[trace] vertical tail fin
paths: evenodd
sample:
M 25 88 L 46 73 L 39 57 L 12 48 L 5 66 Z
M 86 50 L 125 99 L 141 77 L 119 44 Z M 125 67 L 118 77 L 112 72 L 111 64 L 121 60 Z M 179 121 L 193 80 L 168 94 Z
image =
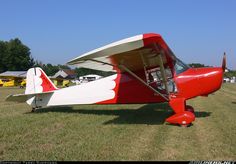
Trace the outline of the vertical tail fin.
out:
M 37 67 L 36 68 L 32 68 L 27 71 L 26 86 L 25 94 L 41 93 L 44 92 L 52 91 L 58 89 L 47 76 L 41 68 Z

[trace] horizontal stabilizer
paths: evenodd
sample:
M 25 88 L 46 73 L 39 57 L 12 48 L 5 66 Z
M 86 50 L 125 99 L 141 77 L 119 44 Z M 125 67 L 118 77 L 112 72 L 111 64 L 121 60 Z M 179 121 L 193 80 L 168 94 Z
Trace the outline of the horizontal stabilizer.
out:
M 47 92 L 38 93 L 28 94 L 19 94 L 11 95 L 7 96 L 6 101 L 22 102 L 25 102 L 31 98 L 35 96 L 40 95 L 52 94 L 54 91 L 51 91 Z

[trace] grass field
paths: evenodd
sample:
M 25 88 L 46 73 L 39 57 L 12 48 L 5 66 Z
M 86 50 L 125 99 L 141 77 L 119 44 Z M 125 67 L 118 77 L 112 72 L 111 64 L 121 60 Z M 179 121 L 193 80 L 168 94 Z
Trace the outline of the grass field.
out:
M 3 101 L 8 94 L 17 93 L 21 93 L 25 90 L 13 88 L 0 88 L 0 160 L 236 160 L 236 84 L 224 84 L 220 90 L 206 98 L 200 97 L 188 101 L 189 104 L 195 107 L 196 119 L 193 126 L 186 128 L 170 125 L 164 123 L 165 118 L 171 115 L 171 110 L 167 104 L 104 105 L 103 106 L 93 105 L 87 105 L 71 107 L 58 107 L 38 110 L 36 113 L 30 113 L 31 108 L 24 103 L 12 103 Z

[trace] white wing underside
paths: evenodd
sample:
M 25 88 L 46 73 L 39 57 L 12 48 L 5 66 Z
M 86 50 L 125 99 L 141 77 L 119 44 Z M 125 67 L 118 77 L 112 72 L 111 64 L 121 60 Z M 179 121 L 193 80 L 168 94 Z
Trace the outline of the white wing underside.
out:
M 144 65 L 150 68 L 159 66 L 158 55 L 161 54 L 162 60 L 164 64 L 171 61 L 174 61 L 176 57 L 175 56 L 166 44 L 160 35 L 154 34 L 149 34 L 150 36 L 139 35 L 125 39 L 112 43 L 100 48 L 93 50 L 78 57 L 66 63 L 70 65 L 75 65 L 78 67 L 82 67 L 87 68 L 104 71 L 110 71 L 115 72 L 118 70 L 124 71 L 119 68 L 119 65 L 124 65 L 133 71 L 143 69 Z M 168 61 L 166 60 L 168 56 Z M 155 48 L 152 46 L 155 45 Z
M 114 65 L 109 57 L 113 55 L 118 54 L 136 49 L 143 47 L 143 39 L 142 41 L 143 35 L 138 35 L 136 36 L 121 40 L 117 42 L 112 43 L 100 48 L 93 50 L 78 57 L 68 62 L 67 64 L 74 65 L 78 66 L 76 67 L 81 67 L 99 70 L 104 71 L 110 71 L 115 72 L 115 70 L 113 68 Z

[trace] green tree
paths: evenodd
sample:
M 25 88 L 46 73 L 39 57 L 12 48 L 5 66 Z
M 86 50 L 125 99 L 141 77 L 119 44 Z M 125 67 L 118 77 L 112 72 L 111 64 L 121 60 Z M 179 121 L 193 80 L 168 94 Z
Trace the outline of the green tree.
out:
M 236 77 L 236 70 L 229 70 L 229 71 L 224 73 L 224 77 L 226 77 L 230 78 L 234 76 Z
M 39 67 L 43 69 L 45 73 L 49 76 L 52 76 L 56 73 L 61 69 L 67 69 L 71 70 L 71 68 L 69 66 L 65 65 L 57 64 L 59 65 L 53 65 L 49 63 L 48 64 L 44 64 L 40 61 L 36 60 L 35 63 L 34 67 Z
M 192 63 L 188 65 L 192 67 L 194 68 L 207 67 L 203 64 L 197 63 Z
M 94 74 L 106 77 L 107 76 L 113 75 L 115 73 L 113 72 L 108 72 L 97 70 L 85 68 L 76 68 L 75 71 L 77 75 L 77 77 L 84 76 L 90 74 Z
M 34 66 L 35 63 L 34 60 L 30 54 L 30 49 L 25 45 L 17 38 L 16 39 L 12 39 L 8 42 L 5 42 L 1 41 L 0 44 L 0 71 L 3 72 L 8 70 L 11 71 L 25 71 Z
M 42 68 L 48 76 L 52 76 L 59 71 L 59 67 L 58 66 L 54 66 L 54 65 L 48 63 L 48 64 L 45 65 L 44 63 Z
M 67 69 L 71 70 L 71 68 L 70 67 L 66 65 L 61 65 L 59 64 L 57 65 L 59 69 Z
M 192 64 L 187 64 L 190 66 L 194 68 L 208 67 L 213 67 L 211 66 L 206 65 L 199 63 L 190 63 Z
M 5 64 L 4 61 L 3 63 L 4 59 L 6 53 L 7 47 L 7 43 L 2 41 L 0 41 L 0 73 L 6 71 L 7 69 Z

